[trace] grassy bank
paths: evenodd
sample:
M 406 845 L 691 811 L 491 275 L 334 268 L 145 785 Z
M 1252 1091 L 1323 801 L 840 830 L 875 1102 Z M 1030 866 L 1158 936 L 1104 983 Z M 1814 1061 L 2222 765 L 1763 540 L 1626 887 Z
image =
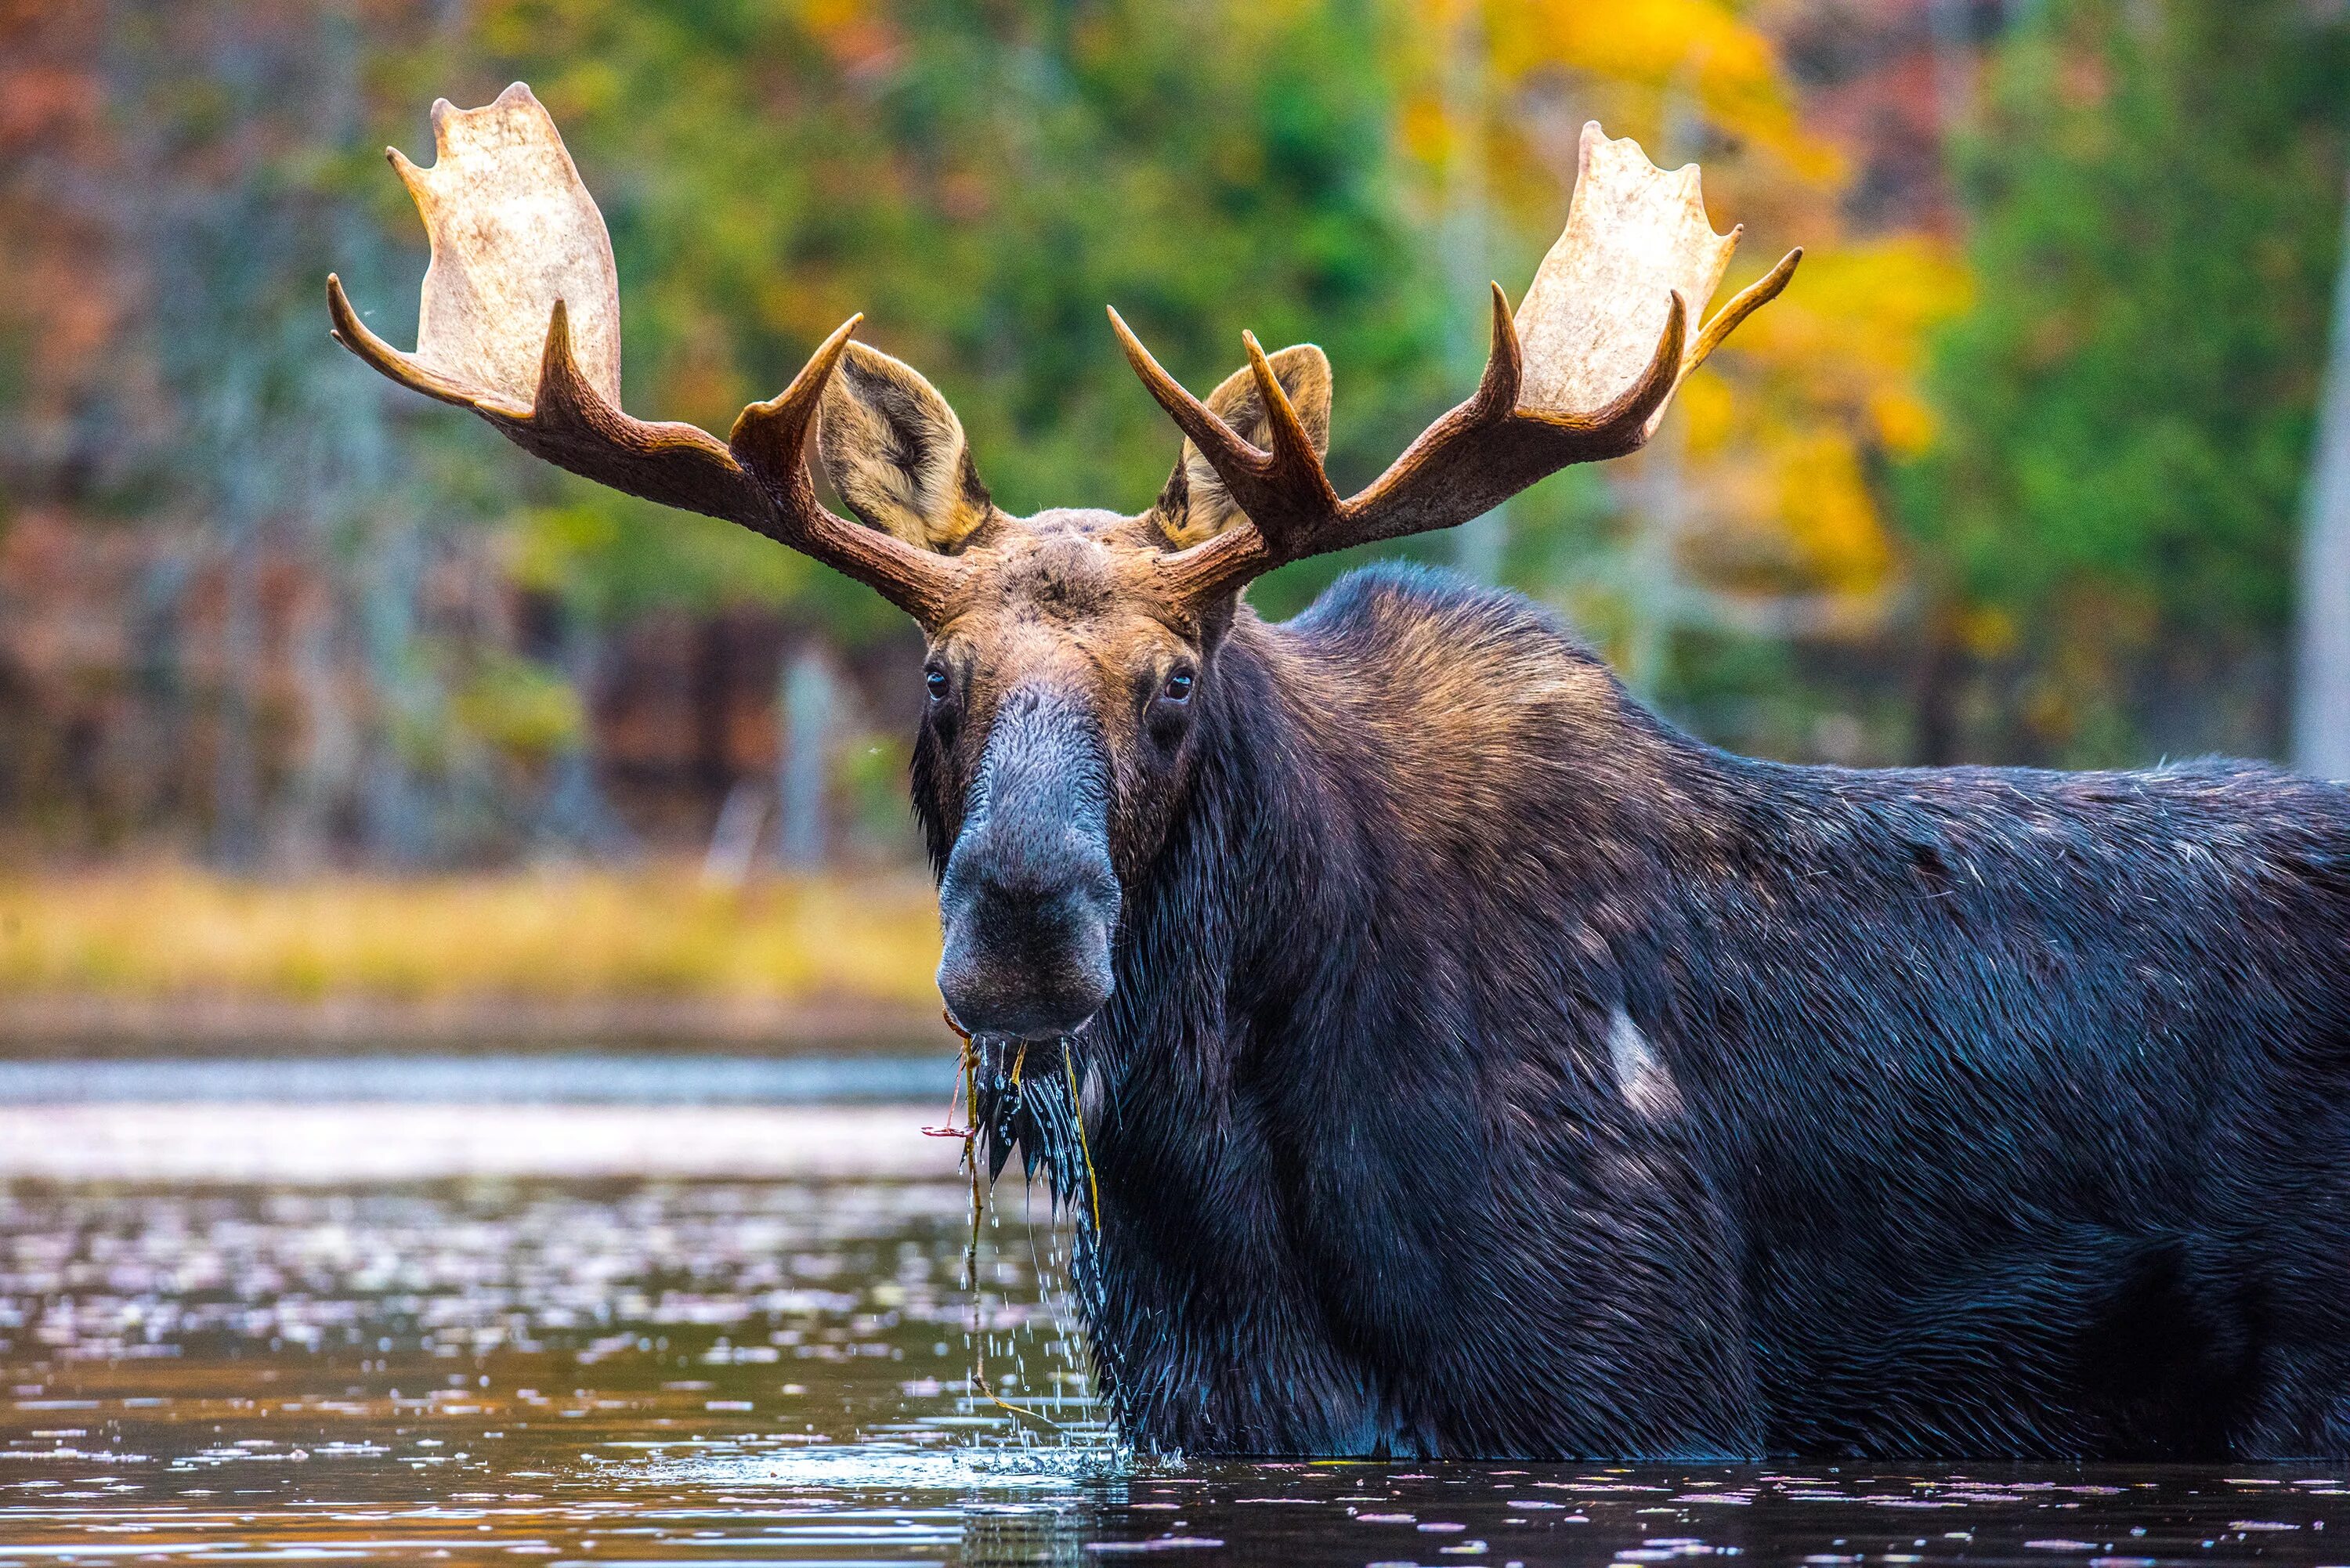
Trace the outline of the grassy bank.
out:
M 704 883 L 690 867 L 620 872 L 573 870 L 407 879 L 343 877 L 290 882 L 241 882 L 180 867 L 151 867 L 0 879 L 0 1035 L 38 1027 L 38 1020 L 187 1017 L 301 1019 L 307 1012 L 353 1023 L 430 1017 L 436 1033 L 464 1031 L 468 1019 L 640 1021 L 654 1033 L 695 1033 L 697 1018 L 723 1023 L 727 1033 L 813 1017 L 917 1020 L 935 1015 L 938 940 L 932 892 L 920 879 L 772 880 L 733 888 Z

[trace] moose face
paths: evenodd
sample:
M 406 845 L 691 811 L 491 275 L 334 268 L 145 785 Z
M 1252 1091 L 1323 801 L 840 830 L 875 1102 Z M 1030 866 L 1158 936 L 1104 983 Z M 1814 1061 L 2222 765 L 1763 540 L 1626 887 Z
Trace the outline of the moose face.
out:
M 1140 594 L 1129 521 L 1103 514 L 1063 513 L 1036 528 L 1012 533 L 982 564 L 972 607 L 931 636 L 923 669 L 926 705 L 916 768 L 917 805 L 942 861 L 940 895 L 944 951 L 938 980 L 948 1006 L 965 1029 L 1028 1037 L 1057 1036 L 1076 1030 L 1110 995 L 1111 951 L 1125 880 L 1149 859 L 1190 769 L 1191 719 L 1211 649 L 1201 621 Z
M 918 373 L 836 330 L 781 395 L 744 409 L 725 442 L 691 425 L 641 421 L 620 410 L 618 278 L 607 230 L 545 109 L 519 82 L 478 110 L 433 105 L 436 163 L 423 169 L 391 152 L 432 235 L 416 351 L 403 354 L 367 327 L 332 275 L 327 288 L 337 338 L 401 386 L 473 410 L 526 452 L 630 494 L 739 523 L 868 584 L 925 628 L 928 710 L 916 753 L 916 795 L 941 874 L 942 992 L 966 1029 L 1034 1037 L 1074 1031 L 1107 999 L 1122 891 L 1157 856 L 1196 765 L 1202 708 L 1217 700 L 1215 653 L 1245 582 L 1284 561 L 1466 522 L 1564 465 L 1627 454 L 1648 440 L 1680 379 L 1789 281 L 1802 253 L 1793 252 L 1697 329 L 1736 241 L 1711 230 L 1692 166 L 1669 174 L 1588 124 L 1567 223 L 1515 314 L 1493 287 L 1491 354 L 1481 384 L 1362 492 L 1342 500 L 1323 471 L 1331 396 L 1327 360 L 1310 345 L 1267 356 L 1244 334 L 1250 363 L 1202 402 L 1172 380 L 1111 312 L 1128 361 L 1187 439 L 1158 504 L 1137 516 L 1067 509 L 1014 520 L 989 499 L 951 410 Z M 818 503 L 805 462 L 813 427 L 821 463 L 855 520 Z
M 1155 506 L 1138 516 L 1072 508 L 1014 520 L 994 508 L 978 482 L 958 420 L 937 392 L 911 369 L 860 345 L 849 344 L 821 402 L 816 447 L 827 476 L 858 520 L 922 548 L 952 553 L 963 572 L 929 635 L 921 677 L 926 704 L 916 752 L 915 796 L 940 871 L 944 953 L 938 983 L 959 1023 L 974 1032 L 1046 1039 L 1077 1030 L 1110 996 L 1113 946 L 1125 887 L 1156 857 L 1193 769 L 1195 719 L 1212 684 L 1215 649 L 1234 611 L 1232 592 L 1198 597 L 1167 574 L 1166 558 L 1222 531 L 1237 514 L 1215 472 L 1188 449 Z M 1319 349 L 1286 349 L 1271 362 L 1285 396 L 1313 430 L 1326 430 L 1330 376 Z M 1208 404 L 1242 432 L 1263 441 L 1264 410 L 1252 376 L 1240 372 Z

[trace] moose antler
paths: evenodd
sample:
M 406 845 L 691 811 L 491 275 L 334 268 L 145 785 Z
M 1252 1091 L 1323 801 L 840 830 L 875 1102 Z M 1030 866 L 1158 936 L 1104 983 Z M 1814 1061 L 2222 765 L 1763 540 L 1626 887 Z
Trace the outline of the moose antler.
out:
M 471 409 L 528 452 L 629 494 L 734 522 L 794 547 L 868 585 L 928 625 L 942 613 L 962 570 L 958 562 L 837 516 L 816 500 L 805 461 L 806 441 L 820 396 L 860 317 L 836 328 L 780 397 L 743 410 L 725 443 L 692 424 L 641 421 L 620 410 L 618 274 L 607 230 L 546 110 L 519 81 L 486 108 L 458 111 L 443 99 L 432 108 L 437 161 L 426 170 L 387 150 L 428 227 L 432 256 L 424 279 L 418 348 L 411 356 L 394 349 L 360 322 L 335 275 L 327 280 L 336 339 L 388 378 L 438 400 Z
M 1726 269 L 1739 234 L 1715 235 L 1705 214 L 1695 165 L 1669 173 L 1656 169 L 1631 139 L 1609 140 L 1594 121 L 1583 130 L 1577 182 L 1565 231 L 1548 254 L 1513 320 L 1501 286 L 1492 286 L 1492 346 L 1486 369 L 1473 396 L 1438 420 L 1367 489 L 1341 500 L 1253 334 L 1243 337 L 1270 429 L 1270 450 L 1248 442 L 1163 369 L 1112 308 L 1109 318 L 1136 372 L 1224 483 L 1245 518 L 1206 541 L 1165 558 L 1179 591 L 1200 597 L 1223 590 L 1284 562 L 1377 540 L 1452 526 L 1480 514 L 1563 466 L 1627 454 L 1649 439 L 1676 388 L 1741 322 L 1783 290 L 1803 254 L 1797 249 L 1730 302 L 1689 342 L 1690 315 L 1709 301 Z

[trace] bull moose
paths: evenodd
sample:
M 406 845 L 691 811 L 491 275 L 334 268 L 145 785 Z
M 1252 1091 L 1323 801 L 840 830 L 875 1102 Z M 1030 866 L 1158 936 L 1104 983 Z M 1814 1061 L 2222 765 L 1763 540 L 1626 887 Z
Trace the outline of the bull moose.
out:
M 1363 492 L 1342 500 L 1323 471 L 1332 382 L 1319 348 L 1259 349 L 1203 402 L 1175 382 L 1111 313 L 1124 352 L 1186 438 L 1166 487 L 1139 514 L 1068 508 L 1015 520 L 991 502 L 953 411 L 920 375 L 837 329 L 778 399 L 746 408 L 727 440 L 620 411 L 616 267 L 603 223 L 545 110 L 520 83 L 482 110 L 434 106 L 435 166 L 393 158 L 432 233 L 417 351 L 393 350 L 328 283 L 337 336 L 387 377 L 478 413 L 528 452 L 624 492 L 742 524 L 872 586 L 921 625 L 927 697 L 911 785 L 940 882 L 945 1001 L 981 1045 L 985 1161 L 1019 1151 L 1079 1207 L 1078 1297 L 1111 1413 L 1135 1443 L 1200 1454 L 1441 1456 L 2275 1456 L 2350 1450 L 2350 793 L 2261 765 L 2213 761 L 2125 773 L 1782 766 L 1711 749 L 1648 711 L 1542 607 L 1430 570 L 1357 571 L 1292 622 L 1265 623 L 1241 597 L 1253 576 L 1317 552 L 1458 524 L 1561 467 L 1641 447 L 1682 377 L 1789 281 L 1794 253 L 1695 331 L 1736 241 L 1712 233 L 1696 180 L 1588 127 L 1566 227 L 1514 316 L 1498 286 L 1482 381 Z M 815 453 L 853 521 L 817 501 L 805 448 Z

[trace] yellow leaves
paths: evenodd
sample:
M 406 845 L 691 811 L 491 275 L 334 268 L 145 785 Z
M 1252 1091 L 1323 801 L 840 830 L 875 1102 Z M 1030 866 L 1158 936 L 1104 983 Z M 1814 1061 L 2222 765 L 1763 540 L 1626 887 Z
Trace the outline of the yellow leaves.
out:
M 1782 298 L 1745 325 L 1731 343 L 1738 355 L 1780 373 L 1808 379 L 1815 397 L 1857 410 L 1883 406 L 1893 428 L 1905 430 L 1921 412 L 1895 406 L 1898 399 L 1910 396 L 1932 328 L 1968 307 L 1971 298 L 1970 278 L 1947 244 L 1921 234 L 1898 234 L 1822 249 L 1807 255 L 1796 283 Z
M 1831 424 L 1757 426 L 1732 397 L 1719 387 L 1695 400 L 1691 451 L 1684 474 L 1695 525 L 1683 543 L 1681 566 L 1709 586 L 1735 594 L 1801 592 L 1866 597 L 1886 587 L 1895 562 L 1869 484 L 1861 448 L 1849 432 Z M 1714 447 L 1703 453 L 1694 438 L 1701 432 Z
M 1889 545 L 1866 484 L 1856 445 L 1843 431 L 1824 428 L 1791 437 L 1770 452 L 1776 489 L 1776 509 L 1801 566 L 1817 586 L 1834 592 L 1862 593 L 1880 587 L 1892 563 Z
M 1678 416 L 1685 420 L 1694 514 L 1721 538 L 1693 540 L 1692 561 L 1736 579 L 1725 586 L 1751 589 L 1760 578 L 1783 590 L 1866 596 L 1887 587 L 1897 562 L 1868 475 L 1876 454 L 1906 455 L 1921 449 L 1933 434 L 1933 416 L 1916 388 L 1930 330 L 1970 301 L 1968 275 L 1942 244 L 1906 234 L 1810 253 L 1788 293 L 1745 325 L 1716 360 L 1680 391 Z
M 1462 131 L 1452 124 L 1441 101 L 1432 95 L 1420 94 L 1405 100 L 1399 112 L 1398 132 L 1402 146 L 1414 159 L 1432 168 L 1444 167 L 1459 151 Z
M 1713 454 L 1735 438 L 1739 413 L 1736 400 L 1729 383 L 1719 376 L 1699 375 L 1691 377 L 1675 394 L 1676 417 L 1683 421 L 1688 448 L 1693 454 Z
M 1767 504 L 1783 535 L 1791 566 L 1811 588 L 1859 595 L 1886 587 L 1896 562 L 1868 473 L 1873 453 L 1901 458 L 1921 451 L 1934 436 L 1934 415 L 1918 389 L 1931 331 L 1970 303 L 1970 277 L 1948 245 L 1928 235 L 1895 234 L 1812 250 L 1787 294 L 1744 326 L 1719 360 L 1738 410 L 1723 421 L 1736 433 L 1721 438 L 1721 463 L 1760 462 L 1774 476 Z
M 1678 95 L 1688 110 L 1738 144 L 1769 152 L 1799 180 L 1825 183 L 1840 177 L 1841 161 L 1834 147 L 1804 130 L 1773 41 L 1725 0 L 1426 0 L 1413 7 L 1404 145 L 1417 156 L 1440 166 L 1461 138 L 1489 136 L 1492 127 L 1461 121 L 1487 117 L 1501 98 L 1568 78 L 1598 93 L 1574 118 L 1601 117 L 1616 135 L 1632 134 L 1671 158 L 1669 98 Z M 1466 75 L 1502 92 L 1461 91 Z
M 1828 179 L 1838 165 L 1832 149 L 1804 132 L 1774 47 L 1766 36 L 1721 0 L 1496 0 L 1484 8 L 1493 67 L 1503 79 L 1516 83 L 1563 67 L 1612 82 L 1686 93 L 1707 120 L 1730 136 L 1773 151 L 1806 179 Z M 1653 137 L 1661 127 L 1644 128 Z
M 1879 443 L 1893 456 L 1907 458 L 1921 454 L 1933 440 L 1936 426 L 1932 409 L 1921 396 L 1908 387 L 1882 389 L 1869 396 L 1866 406 L 1867 418 L 1877 431 Z

